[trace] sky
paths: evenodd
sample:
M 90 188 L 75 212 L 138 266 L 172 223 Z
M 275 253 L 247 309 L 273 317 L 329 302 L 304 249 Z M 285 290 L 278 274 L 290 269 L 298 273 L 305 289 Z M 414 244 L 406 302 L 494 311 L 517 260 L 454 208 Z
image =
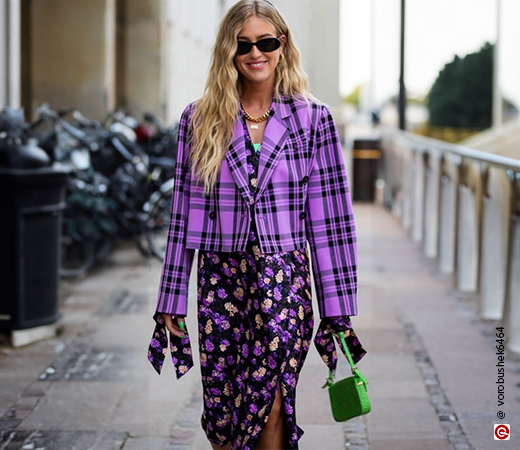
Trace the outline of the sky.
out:
M 405 36 L 405 85 L 409 95 L 426 95 L 445 63 L 451 62 L 456 54 L 460 57 L 478 51 L 486 41 L 494 44 L 497 34 L 497 2 L 501 1 L 500 44 L 500 86 L 504 95 L 520 107 L 520 0 L 410 0 L 406 0 Z M 357 84 L 365 83 L 369 86 L 373 67 L 373 98 L 376 105 L 398 92 L 399 81 L 400 27 L 400 0 L 341 0 L 341 33 L 340 88 L 342 95 L 348 95 Z M 368 100 L 371 91 L 367 88 L 366 95 Z M 374 30 L 372 43 L 371 31 L 372 23 Z M 375 14 L 371 17 L 372 4 Z

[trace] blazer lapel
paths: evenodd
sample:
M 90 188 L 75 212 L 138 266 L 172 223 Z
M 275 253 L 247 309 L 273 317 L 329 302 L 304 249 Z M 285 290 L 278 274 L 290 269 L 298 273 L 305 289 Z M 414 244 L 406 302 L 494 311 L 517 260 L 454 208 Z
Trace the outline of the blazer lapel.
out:
M 286 97 L 282 96 L 282 102 L 278 103 L 274 99 L 271 107 L 272 111 L 271 115 L 268 120 L 264 133 L 260 155 L 257 182 L 257 196 L 258 198 L 266 187 L 280 157 L 281 157 L 284 145 L 289 133 L 285 119 L 290 115 L 290 106 L 287 102 Z M 241 117 L 237 117 L 235 121 L 234 130 L 234 139 L 226 155 L 227 162 L 235 182 L 240 192 L 246 203 L 250 204 L 254 201 L 249 184 L 249 176 L 247 170 L 247 159 L 245 150 L 245 142 L 243 126 L 241 121 Z
M 257 187 L 257 197 L 259 197 L 265 189 L 272 174 L 283 152 L 285 142 L 289 134 L 289 130 L 285 119 L 290 113 L 290 105 L 284 101 L 286 97 L 282 96 L 282 103 L 273 102 L 272 107 L 273 112 L 268 120 L 264 133 L 260 154 L 258 170 Z
M 240 116 L 235 119 L 234 132 L 234 139 L 228 150 L 226 153 L 226 157 L 230 171 L 239 190 L 246 203 L 249 204 L 253 202 L 253 199 L 249 185 L 249 176 L 247 170 L 247 158 L 245 150 L 245 141 L 243 127 Z

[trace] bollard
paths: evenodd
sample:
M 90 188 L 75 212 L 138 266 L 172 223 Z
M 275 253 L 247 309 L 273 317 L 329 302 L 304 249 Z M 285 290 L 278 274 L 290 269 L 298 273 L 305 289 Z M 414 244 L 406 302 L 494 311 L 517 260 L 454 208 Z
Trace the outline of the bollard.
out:
M 426 154 L 427 158 L 426 165 L 425 196 L 424 225 L 424 253 L 427 258 L 436 258 L 438 255 L 437 246 L 438 248 L 439 222 L 439 207 L 440 185 L 441 153 L 430 148 Z
M 507 254 L 509 227 L 509 206 L 511 194 L 507 172 L 503 169 L 487 166 L 485 170 L 484 183 L 482 231 L 480 281 L 480 291 L 481 295 L 480 316 L 484 319 L 500 320 L 503 316 L 506 286 Z
M 520 173 L 511 171 L 510 173 L 511 181 L 511 191 L 510 238 L 507 279 L 508 279 L 506 299 L 505 318 L 506 349 L 520 358 L 520 256 Z
M 476 196 L 477 175 L 472 171 L 471 162 L 461 164 L 462 175 L 460 176 L 458 208 L 457 231 L 457 286 L 460 291 L 465 292 L 474 292 L 477 290 L 478 268 L 478 247 L 479 243 L 478 238 L 478 213 L 475 200 Z
M 460 158 L 445 154 L 443 158 L 443 166 L 441 180 L 441 207 L 439 237 L 439 268 L 441 273 L 446 274 L 453 274 L 455 270 L 456 227 L 457 207 L 457 187 L 459 183 L 459 176 L 458 169 L 460 162 Z
M 414 242 L 420 242 L 423 238 L 424 214 L 425 165 L 424 158 L 424 153 L 419 149 L 415 149 L 413 153 L 413 180 L 411 196 L 412 196 L 412 231 L 411 235 Z

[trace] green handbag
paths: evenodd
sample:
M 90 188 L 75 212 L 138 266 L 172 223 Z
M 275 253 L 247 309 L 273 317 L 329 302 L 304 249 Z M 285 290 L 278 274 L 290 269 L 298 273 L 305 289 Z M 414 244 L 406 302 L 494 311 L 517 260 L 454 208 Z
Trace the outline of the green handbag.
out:
M 334 382 L 333 377 L 333 373 L 329 368 L 329 377 L 326 382 L 321 388 L 329 387 L 329 393 L 334 420 L 338 422 L 346 421 L 354 417 L 369 413 L 371 409 L 370 403 L 367 392 L 367 386 L 368 382 L 355 366 L 345 340 L 343 332 L 340 332 L 339 335 L 352 371 L 353 376 Z

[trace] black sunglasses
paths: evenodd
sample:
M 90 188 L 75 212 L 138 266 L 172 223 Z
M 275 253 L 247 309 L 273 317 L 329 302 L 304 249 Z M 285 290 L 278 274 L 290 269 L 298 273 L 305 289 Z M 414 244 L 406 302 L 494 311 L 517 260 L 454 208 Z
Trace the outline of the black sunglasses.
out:
M 247 54 L 251 51 L 253 46 L 255 46 L 262 52 L 271 52 L 278 49 L 281 44 L 279 38 L 275 37 L 260 39 L 258 42 L 238 41 L 237 51 L 237 55 L 242 55 Z

